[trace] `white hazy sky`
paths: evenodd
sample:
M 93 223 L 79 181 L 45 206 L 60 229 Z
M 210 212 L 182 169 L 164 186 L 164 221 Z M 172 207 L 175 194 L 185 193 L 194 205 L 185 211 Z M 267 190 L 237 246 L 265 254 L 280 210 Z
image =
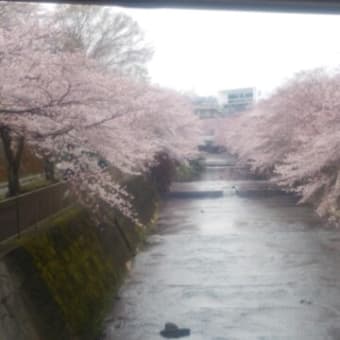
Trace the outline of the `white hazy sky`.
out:
M 149 68 L 152 79 L 155 83 L 180 90 L 193 91 L 202 95 L 213 95 L 221 89 L 244 87 L 255 87 L 263 93 L 267 93 L 298 71 L 322 66 L 334 67 L 340 64 L 340 16 L 332 15 L 321 15 L 220 11 L 153 9 L 122 9 L 139 23 L 146 35 L 147 40 L 153 45 L 155 53 Z

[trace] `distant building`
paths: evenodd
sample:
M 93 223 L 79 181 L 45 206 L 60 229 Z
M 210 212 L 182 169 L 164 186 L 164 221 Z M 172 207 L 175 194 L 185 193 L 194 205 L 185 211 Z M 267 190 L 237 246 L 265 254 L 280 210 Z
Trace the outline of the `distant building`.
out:
M 232 113 L 240 112 L 246 110 L 250 108 L 254 105 L 256 98 L 256 88 L 241 88 L 237 89 L 224 90 L 219 92 L 219 103 L 221 107 L 223 115 L 234 114 Z
M 194 108 L 194 112 L 202 119 L 206 119 L 219 117 L 221 116 L 221 112 L 218 101 L 216 97 L 193 97 L 192 101 Z

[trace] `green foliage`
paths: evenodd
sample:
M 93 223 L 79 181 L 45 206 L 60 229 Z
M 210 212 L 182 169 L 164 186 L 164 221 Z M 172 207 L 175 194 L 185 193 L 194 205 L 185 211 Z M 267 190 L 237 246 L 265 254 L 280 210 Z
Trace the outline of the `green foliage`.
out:
M 169 188 L 171 183 L 175 177 L 175 164 L 173 160 L 165 153 L 157 154 L 156 161 L 156 165 L 151 168 L 149 173 L 149 177 L 153 184 L 156 190 L 160 193 L 167 192 Z
M 150 183 L 150 181 L 148 178 L 141 176 L 137 176 L 127 182 L 127 188 L 128 192 L 132 194 L 134 198 L 132 203 L 135 208 L 142 223 L 147 224 L 152 218 L 155 211 L 156 205 L 159 199 L 157 187 L 154 183 Z
M 190 161 L 189 164 L 180 164 L 176 169 L 176 180 L 180 182 L 184 182 L 193 181 L 199 179 L 200 176 L 204 168 L 204 166 L 201 159 L 197 159 Z

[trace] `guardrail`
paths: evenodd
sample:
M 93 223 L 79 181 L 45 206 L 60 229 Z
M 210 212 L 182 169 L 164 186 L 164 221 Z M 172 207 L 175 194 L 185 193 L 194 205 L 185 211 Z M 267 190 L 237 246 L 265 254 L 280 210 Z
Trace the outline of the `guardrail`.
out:
M 21 232 L 44 219 L 56 213 L 71 204 L 70 199 L 66 194 L 67 190 L 66 183 L 56 183 L 43 188 L 8 199 L 0 202 L 0 242 L 10 237 L 18 235 L 19 236 Z

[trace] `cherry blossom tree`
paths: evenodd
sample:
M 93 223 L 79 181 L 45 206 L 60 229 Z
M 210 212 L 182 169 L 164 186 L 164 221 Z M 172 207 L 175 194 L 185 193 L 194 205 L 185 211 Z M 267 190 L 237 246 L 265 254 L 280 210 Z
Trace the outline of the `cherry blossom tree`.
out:
M 73 52 L 77 53 L 81 51 L 89 57 L 98 61 L 103 65 L 124 74 L 134 75 L 139 70 L 139 75 L 145 74 L 145 64 L 150 58 L 152 53 L 150 48 L 145 44 L 143 35 L 137 23 L 127 16 L 114 12 L 107 8 L 92 6 L 58 6 L 53 10 L 44 10 L 44 7 L 33 4 L 20 4 L 5 2 L 0 2 L 0 27 L 8 31 L 20 27 L 26 43 L 32 43 L 27 38 L 31 29 L 34 37 L 41 45 L 33 47 L 40 52 Z M 9 133 L 8 129 L 2 129 L 1 137 L 8 160 L 9 189 L 8 194 L 12 196 L 20 192 L 19 173 L 22 151 L 24 147 L 24 138 L 15 136 Z M 43 159 L 46 178 L 54 181 L 54 163 L 45 155 Z M 43 22 L 45 27 L 38 32 L 36 28 L 42 24 Z M 51 31 L 51 27 L 56 28 Z
M 316 206 L 318 213 L 322 216 L 335 216 L 340 206 L 339 170 L 340 160 L 340 137 L 339 133 L 340 121 L 340 75 L 338 71 L 328 71 L 320 69 L 299 73 L 290 81 L 280 88 L 269 98 L 258 104 L 254 110 L 230 119 L 225 131 L 228 148 L 239 156 L 241 160 L 247 163 L 254 172 L 267 175 L 284 188 L 298 193 L 301 198 L 300 203 L 310 203 Z
M 128 175 L 145 173 L 154 163 L 158 154 L 164 152 L 174 158 L 181 159 L 188 157 L 194 152 L 197 134 L 196 119 L 189 104 L 179 95 L 171 91 L 151 86 L 143 82 L 134 82 L 129 78 L 109 72 L 102 66 L 97 64 L 81 52 L 62 52 L 57 48 L 54 52 L 48 44 L 56 38 L 58 33 L 35 25 L 30 25 L 0 28 L 0 72 L 2 76 L 2 84 L 0 88 L 0 131 L 10 136 L 9 142 L 11 151 L 16 147 L 14 141 L 24 137 L 40 157 L 46 157 L 57 165 L 58 173 L 67 179 L 73 192 L 80 202 L 96 210 L 99 206 L 99 202 L 104 202 L 117 209 L 130 218 L 135 219 L 129 195 L 122 185 L 120 179 L 112 175 L 113 169 Z
M 144 80 L 148 80 L 146 63 L 150 61 L 153 53 L 151 47 L 147 44 L 142 31 L 137 22 L 127 15 L 111 8 L 102 6 L 58 5 L 52 10 L 45 11 L 45 16 L 44 21 L 48 21 L 49 25 L 55 27 L 58 31 L 62 32 L 62 37 L 56 41 L 54 39 L 54 46 L 62 52 L 77 52 L 81 51 L 89 58 L 95 60 L 106 68 L 130 77 L 134 79 Z M 54 164 L 50 159 L 45 157 L 44 160 L 46 178 L 53 179 L 54 171 Z

